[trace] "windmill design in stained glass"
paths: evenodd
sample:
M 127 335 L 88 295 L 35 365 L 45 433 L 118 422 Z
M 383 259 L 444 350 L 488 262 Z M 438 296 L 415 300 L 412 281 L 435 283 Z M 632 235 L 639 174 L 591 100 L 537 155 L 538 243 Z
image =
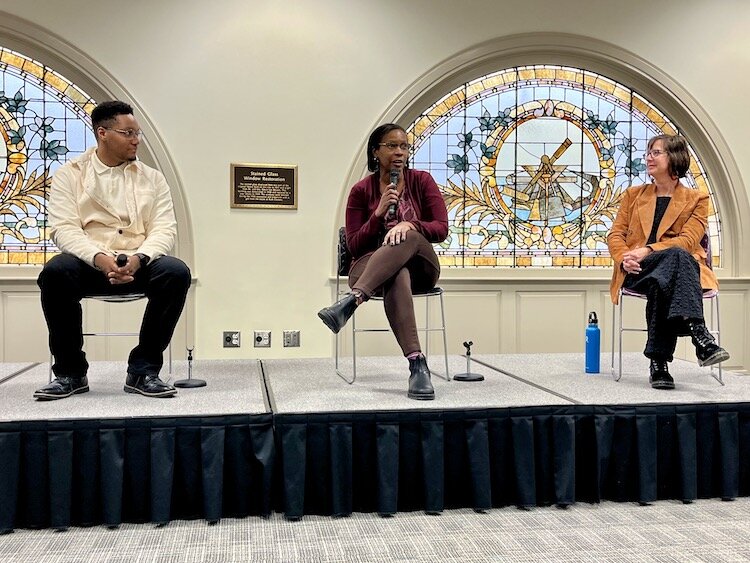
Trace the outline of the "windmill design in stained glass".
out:
M 660 134 L 679 134 L 678 128 L 656 107 L 634 91 L 606 77 L 581 69 L 548 65 L 509 68 L 463 84 L 430 106 L 406 130 L 413 147 L 412 167 L 429 171 L 440 187 L 449 211 L 450 237 L 436 248 L 442 265 L 461 267 L 610 267 L 612 263 L 607 250 L 606 237 L 614 219 L 623 190 L 629 186 L 648 182 L 644 157 L 648 138 Z M 692 166 L 683 182 L 710 195 L 709 225 L 715 266 L 720 264 L 720 224 L 711 187 L 696 152 L 690 147 Z
M 0 265 L 15 264 L 42 264 L 58 251 L 49 238 L 47 227 L 47 202 L 51 177 L 55 170 L 69 159 L 79 155 L 95 143 L 89 115 L 96 103 L 79 88 L 48 67 L 19 53 L 0 47 Z

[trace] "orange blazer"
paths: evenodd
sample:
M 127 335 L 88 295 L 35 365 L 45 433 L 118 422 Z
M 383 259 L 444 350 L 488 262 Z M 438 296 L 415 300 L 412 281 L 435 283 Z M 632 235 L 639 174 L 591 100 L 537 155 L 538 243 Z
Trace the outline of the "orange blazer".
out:
M 705 289 L 718 289 L 718 282 L 714 273 L 706 264 L 706 254 L 700 243 L 707 229 L 708 201 L 708 194 L 687 187 L 680 183 L 676 188 L 658 228 L 656 238 L 657 242 L 649 245 L 655 252 L 672 247 L 680 247 L 690 252 L 700 265 L 700 276 L 701 286 Z M 612 302 L 617 305 L 620 291 L 626 272 L 621 268 L 623 256 L 627 251 L 645 246 L 652 229 L 656 204 L 656 186 L 652 184 L 629 187 L 624 192 L 616 218 L 607 239 L 610 254 L 615 262 L 610 288 Z

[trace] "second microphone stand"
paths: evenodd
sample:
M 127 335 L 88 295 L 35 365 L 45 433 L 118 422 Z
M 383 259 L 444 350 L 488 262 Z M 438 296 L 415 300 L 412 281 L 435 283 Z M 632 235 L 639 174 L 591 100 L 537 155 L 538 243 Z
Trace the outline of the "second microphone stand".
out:
M 192 357 L 193 348 L 186 348 L 188 355 L 187 359 L 188 361 L 188 378 L 186 379 L 178 380 L 174 382 L 174 387 L 185 388 L 194 388 L 206 386 L 207 384 L 205 380 L 194 378 L 192 378 L 192 367 L 193 355 Z
M 472 373 L 471 370 L 471 346 L 473 345 L 473 341 L 466 342 L 462 342 L 466 350 L 467 368 L 466 373 L 462 373 L 454 375 L 453 379 L 457 381 L 470 382 L 476 382 L 484 380 L 484 376 L 480 374 Z

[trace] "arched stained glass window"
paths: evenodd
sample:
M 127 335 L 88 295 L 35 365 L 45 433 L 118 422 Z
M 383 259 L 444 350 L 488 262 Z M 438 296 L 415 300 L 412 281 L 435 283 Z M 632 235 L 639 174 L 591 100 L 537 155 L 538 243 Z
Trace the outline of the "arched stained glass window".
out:
M 95 143 L 89 115 L 95 104 L 93 99 L 72 83 L 48 67 L 19 53 L 0 47 L 0 264 L 42 264 L 58 251 L 48 238 L 46 205 L 50 179 L 55 170 L 67 160 L 79 155 Z
M 442 265 L 461 267 L 607 267 L 612 265 L 605 240 L 614 219 L 623 190 L 629 186 L 648 182 L 644 158 L 648 138 L 662 133 L 676 134 L 680 131 L 657 107 L 633 90 L 602 75 L 576 68 L 548 65 L 514 67 L 480 77 L 453 90 L 422 112 L 406 131 L 414 147 L 412 167 L 429 171 L 440 187 L 449 210 L 450 235 L 437 250 Z M 709 221 L 715 267 L 720 264 L 720 224 L 709 180 L 694 150 L 690 147 L 692 164 L 684 183 L 710 194 Z

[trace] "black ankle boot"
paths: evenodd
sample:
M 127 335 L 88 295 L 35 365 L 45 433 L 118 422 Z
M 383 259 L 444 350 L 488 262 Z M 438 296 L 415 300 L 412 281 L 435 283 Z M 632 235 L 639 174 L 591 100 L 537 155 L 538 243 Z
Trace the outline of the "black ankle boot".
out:
M 661 360 L 657 360 L 651 359 L 650 364 L 650 376 L 649 380 L 653 389 L 665 389 L 663 390 L 675 389 L 674 380 L 668 370 L 668 362 Z
M 420 354 L 417 358 L 409 359 L 409 364 L 410 374 L 408 390 L 408 397 L 412 399 L 421 400 L 434 400 L 434 389 L 431 382 L 431 375 L 424 356 Z
M 727 360 L 730 356 L 724 349 L 717 345 L 713 336 L 708 330 L 703 321 L 688 321 L 688 326 L 691 334 L 691 338 L 696 350 L 696 355 L 700 366 L 710 366 Z
M 349 293 L 334 304 L 319 311 L 318 314 L 319 317 L 333 333 L 338 333 L 341 329 L 351 317 L 357 307 L 357 297 L 354 293 Z

